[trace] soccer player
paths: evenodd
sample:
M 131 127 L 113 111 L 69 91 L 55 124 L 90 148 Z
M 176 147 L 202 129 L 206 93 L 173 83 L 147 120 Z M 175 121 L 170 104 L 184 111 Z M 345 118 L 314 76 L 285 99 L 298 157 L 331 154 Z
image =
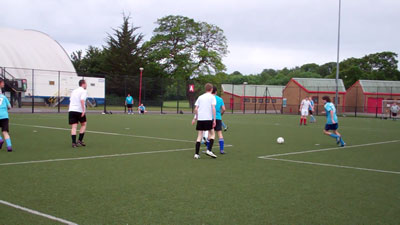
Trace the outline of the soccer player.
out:
M 299 110 L 301 114 L 300 127 L 302 124 L 307 125 L 307 118 L 311 104 L 307 96 L 306 98 L 302 100 Z
M 129 94 L 128 94 L 125 100 L 125 105 L 127 106 L 128 110 L 128 114 L 134 114 L 132 109 L 133 107 L 134 101 L 133 97 Z
M 346 145 L 342 138 L 341 134 L 337 131 L 338 127 L 338 119 L 336 113 L 336 109 L 329 96 L 323 96 L 322 99 L 324 103 L 325 113 L 326 111 L 327 122 L 325 126 L 324 133 L 324 134 L 336 139 L 337 144 L 343 147 Z M 332 131 L 334 132 L 329 132 Z
M 197 122 L 196 129 L 198 133 L 195 148 L 195 152 L 194 159 L 200 159 L 199 153 L 200 149 L 201 141 L 203 137 L 203 131 L 208 131 L 209 133 L 208 140 L 209 138 L 209 146 L 205 154 L 213 158 L 217 158 L 217 156 L 212 152 L 212 148 L 214 143 L 215 135 L 214 129 L 213 129 L 216 125 L 216 108 L 215 110 L 216 103 L 216 99 L 214 95 L 212 95 L 213 85 L 208 82 L 205 86 L 206 93 L 202 95 L 197 99 L 195 103 L 195 107 L 194 111 L 195 115 L 192 121 L 192 126 Z
M 314 102 L 311 97 L 309 97 L 310 105 L 309 110 L 309 114 L 311 118 L 310 121 L 310 123 L 315 123 L 316 121 L 316 120 L 313 115 L 314 110 L 315 110 L 314 106 Z
M 212 94 L 215 96 L 216 100 L 216 107 L 215 105 L 216 113 L 216 125 L 214 129 L 217 133 L 219 138 L 220 154 L 225 154 L 224 149 L 224 138 L 222 132 L 222 116 L 226 110 L 223 99 L 221 97 L 217 96 L 217 87 L 213 85 L 213 89 Z
M 139 114 L 144 114 L 148 112 L 145 110 L 147 108 L 142 104 L 138 107 Z
M 79 88 L 72 91 L 70 99 L 69 112 L 69 124 L 71 125 L 71 129 L 72 147 L 75 148 L 81 146 L 86 146 L 83 140 L 85 133 L 87 124 L 86 113 L 87 85 L 85 80 L 79 80 Z M 79 133 L 79 139 L 76 143 L 76 133 L 79 122 L 81 126 Z
M 2 133 L 4 138 L 7 145 L 7 150 L 8 152 L 12 152 L 12 145 L 9 133 L 9 116 L 8 111 L 11 107 L 11 105 L 9 101 L 5 95 L 1 94 L 0 95 L 0 126 L 2 129 Z M 3 79 L 0 79 L 0 89 L 3 89 L 5 84 Z M 4 143 L 4 139 L 0 136 L 0 149 L 1 149 Z
M 394 102 L 391 107 L 390 110 L 392 114 L 392 118 L 393 120 L 397 120 L 397 116 L 399 111 L 400 111 L 400 107 L 395 103 L 397 102 Z

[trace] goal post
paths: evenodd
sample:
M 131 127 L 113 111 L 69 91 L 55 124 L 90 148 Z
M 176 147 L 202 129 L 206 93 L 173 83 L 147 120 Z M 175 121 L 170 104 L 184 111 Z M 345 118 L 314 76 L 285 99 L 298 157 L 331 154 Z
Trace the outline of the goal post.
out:
M 391 109 L 391 105 L 392 107 L 393 103 L 395 103 L 400 106 L 400 100 L 382 100 L 382 106 L 381 119 L 387 119 L 392 117 Z

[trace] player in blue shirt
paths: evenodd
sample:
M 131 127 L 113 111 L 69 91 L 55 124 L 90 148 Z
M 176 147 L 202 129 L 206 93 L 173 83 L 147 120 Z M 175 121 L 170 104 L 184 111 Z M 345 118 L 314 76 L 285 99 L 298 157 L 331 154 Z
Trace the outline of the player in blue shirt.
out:
M 334 105 L 331 101 L 329 96 L 325 96 L 321 98 L 324 102 L 324 106 L 326 114 L 327 120 L 327 122 L 325 126 L 324 133 L 325 134 L 331 137 L 336 139 L 338 145 L 340 144 L 341 147 L 344 147 L 346 145 L 342 138 L 341 134 L 337 131 L 338 127 L 338 120 L 336 112 L 336 109 Z M 334 131 L 332 132 L 329 131 Z
M 128 114 L 133 114 L 133 110 L 132 110 L 134 102 L 134 101 L 133 97 L 129 94 L 128 94 L 125 100 L 125 105 L 127 106 L 128 110 Z
M 310 123 L 315 123 L 316 121 L 315 117 L 313 115 L 314 109 L 315 111 L 314 102 L 311 97 L 309 97 L 310 105 L 309 110 L 309 114 L 311 118 Z
M 226 109 L 222 98 L 218 96 L 217 95 L 217 88 L 215 85 L 213 88 L 212 94 L 215 96 L 216 100 L 216 107 L 215 105 L 216 111 L 216 125 L 214 129 L 217 133 L 219 138 L 220 154 L 225 154 L 224 149 L 224 138 L 222 132 L 222 116 L 224 113 Z
M 1 94 L 0 95 L 0 126 L 2 129 L 2 133 L 4 137 L 5 141 L 7 145 L 7 150 L 8 152 L 12 152 L 12 147 L 11 140 L 9 134 L 9 116 L 8 111 L 11 107 L 11 105 L 9 101 L 5 95 Z M 0 79 L 0 89 L 4 88 L 5 82 L 4 84 L 4 80 Z M 4 139 L 0 136 L 0 149 L 1 149 L 4 143 Z
M 143 114 L 147 113 L 146 108 L 142 103 L 138 108 L 139 112 L 139 114 Z

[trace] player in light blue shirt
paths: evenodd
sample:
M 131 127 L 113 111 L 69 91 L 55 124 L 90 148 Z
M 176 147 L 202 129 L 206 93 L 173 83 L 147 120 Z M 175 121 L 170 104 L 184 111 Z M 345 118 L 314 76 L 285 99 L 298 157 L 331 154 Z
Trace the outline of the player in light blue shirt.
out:
M 142 103 L 138 108 L 139 112 L 139 114 L 143 114 L 147 113 L 146 108 Z
M 127 106 L 128 110 L 128 114 L 133 114 L 133 110 L 132 110 L 134 102 L 134 101 L 133 97 L 129 94 L 128 94 L 125 100 L 125 105 Z
M 324 133 L 325 134 L 331 137 L 336 139 L 338 145 L 340 144 L 341 147 L 344 147 L 346 145 L 342 138 L 341 134 L 337 131 L 338 127 L 338 118 L 336 113 L 336 109 L 334 105 L 331 101 L 329 96 L 325 96 L 321 98 L 324 102 L 324 106 L 326 114 L 327 120 L 327 122 L 325 126 Z M 332 131 L 334 132 L 329 132 Z
M 217 96 L 217 88 L 215 85 L 213 88 L 212 94 L 215 96 L 216 100 L 216 104 L 215 109 L 216 107 L 216 125 L 214 129 L 217 133 L 219 138 L 220 154 L 225 154 L 224 149 L 224 138 L 222 132 L 222 116 L 226 110 L 223 99 L 221 97 Z
M 9 134 L 9 116 L 8 111 L 11 107 L 11 105 L 9 101 L 6 96 L 0 93 L 0 126 L 2 129 L 2 133 L 4 137 L 5 141 L 7 145 L 7 150 L 8 152 L 12 152 L 12 147 L 11 140 Z M 4 80 L 0 79 L 0 88 L 3 89 L 5 84 Z M 0 136 L 0 149 L 1 149 L 4 143 L 4 139 Z

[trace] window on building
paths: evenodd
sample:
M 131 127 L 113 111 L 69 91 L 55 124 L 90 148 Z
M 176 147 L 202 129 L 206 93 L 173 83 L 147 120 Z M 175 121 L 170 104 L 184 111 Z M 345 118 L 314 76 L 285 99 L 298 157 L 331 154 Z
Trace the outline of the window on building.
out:
M 314 102 L 314 103 L 318 103 L 319 98 L 317 97 L 319 96 L 313 96 L 312 99 Z
M 265 101 L 263 99 L 259 99 L 258 102 L 259 103 L 263 103 Z
M 257 101 L 257 99 L 255 97 L 253 100 L 252 98 L 252 103 L 256 103 Z
M 272 99 L 272 103 L 276 103 L 277 102 L 276 99 Z
M 266 103 L 270 103 L 270 99 L 266 99 L 265 101 Z
M 244 101 L 245 102 L 250 102 L 250 99 L 249 98 L 245 98 Z
M 49 85 L 55 86 L 53 85 L 55 85 L 55 81 L 49 81 Z

